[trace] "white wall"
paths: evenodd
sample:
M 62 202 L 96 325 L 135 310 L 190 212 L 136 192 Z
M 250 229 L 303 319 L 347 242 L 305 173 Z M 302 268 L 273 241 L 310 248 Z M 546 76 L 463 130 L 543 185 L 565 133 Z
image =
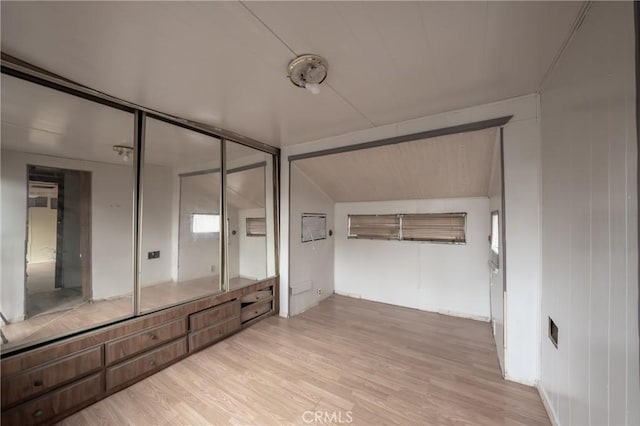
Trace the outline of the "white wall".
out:
M 489 271 L 487 263 L 489 258 L 487 238 L 489 231 L 489 200 L 485 197 L 377 202 L 335 203 L 335 292 L 340 294 L 429 311 L 487 320 L 489 316 Z M 443 213 L 448 212 L 467 212 L 467 243 L 462 245 L 440 244 L 422 242 L 347 239 L 347 218 L 349 214 L 426 213 Z
M 182 177 L 181 189 L 179 201 L 180 209 L 180 218 L 178 281 L 185 281 L 219 275 L 220 271 L 219 258 L 220 254 L 220 233 L 213 233 L 193 234 L 192 229 L 192 213 L 219 214 L 220 206 L 219 195 L 216 190 L 208 191 L 203 183 L 210 181 L 212 186 L 215 181 L 212 174 Z M 238 214 L 229 205 L 228 210 L 229 216 L 235 218 Z M 168 231 L 171 226 L 167 225 Z
M 414 133 L 509 115 L 514 116 L 505 127 L 505 173 L 512 183 L 507 189 L 506 209 L 507 243 L 507 283 L 510 293 L 505 321 L 511 341 L 506 342 L 508 347 L 505 362 L 505 368 L 509 378 L 532 384 L 537 379 L 539 370 L 539 257 L 539 192 L 540 176 L 538 116 L 538 95 L 530 95 L 521 97 L 434 115 L 399 123 L 382 126 L 283 148 L 281 155 L 281 238 L 282 244 L 280 262 L 280 316 L 288 316 L 289 256 L 291 249 L 287 243 L 289 239 L 289 186 L 288 157 L 293 155 Z
M 1 198 L 2 206 L 1 229 L 2 258 L 1 279 L 1 308 L 4 315 L 10 320 L 21 319 L 24 315 L 24 278 L 26 201 L 27 195 L 27 164 L 92 171 L 92 274 L 93 298 L 97 300 L 130 293 L 133 285 L 132 258 L 132 170 L 130 166 L 74 160 L 1 150 Z
M 491 212 L 498 211 L 499 223 L 499 253 L 498 266 L 497 271 L 490 267 L 491 287 L 491 318 L 494 337 L 498 358 L 503 374 L 505 370 L 505 357 L 504 299 L 505 295 L 504 290 L 504 248 L 502 240 L 504 213 L 502 210 L 502 171 L 500 143 L 500 132 L 497 132 L 492 163 L 489 192 L 489 208 Z
M 248 237 L 246 234 L 246 218 L 254 218 L 265 217 L 265 209 L 242 209 L 238 211 L 238 228 L 239 254 L 239 270 L 237 275 L 244 278 L 257 279 L 255 280 L 267 278 L 267 242 L 265 236 L 259 237 Z
M 140 284 L 145 286 L 172 281 L 172 265 L 175 261 L 172 243 L 172 206 L 176 201 L 174 192 L 167 189 L 172 187 L 173 172 L 171 168 L 146 164 L 144 168 L 143 197 L 143 215 L 142 228 Z M 147 254 L 151 251 L 160 251 L 160 259 L 149 259 Z
M 306 291 L 292 296 L 291 301 L 291 315 L 296 315 L 314 306 L 334 292 L 334 236 L 328 236 L 329 230 L 334 230 L 334 201 L 329 197 L 297 168 L 294 162 L 291 166 L 292 177 L 291 198 L 291 239 L 290 243 L 291 269 L 291 287 L 302 287 L 307 283 L 311 282 L 311 288 Z M 301 221 L 302 213 L 327 213 L 327 239 L 302 243 L 301 234 Z M 322 291 L 321 295 L 316 294 L 318 289 Z
M 537 117 L 526 120 L 512 121 L 504 129 L 504 161 L 506 246 L 505 250 L 506 296 L 505 324 L 506 324 L 505 376 L 513 380 L 533 385 L 539 377 L 539 352 L 540 330 L 539 326 L 540 304 L 540 207 L 540 142 L 539 125 Z
M 593 424 L 640 425 L 637 244 L 637 151 L 633 3 L 595 3 L 565 51 L 541 92 L 542 134 L 542 248 L 541 388 L 557 421 L 564 425 Z M 550 315 L 559 327 L 559 342 L 557 350 L 547 337 L 547 319 Z

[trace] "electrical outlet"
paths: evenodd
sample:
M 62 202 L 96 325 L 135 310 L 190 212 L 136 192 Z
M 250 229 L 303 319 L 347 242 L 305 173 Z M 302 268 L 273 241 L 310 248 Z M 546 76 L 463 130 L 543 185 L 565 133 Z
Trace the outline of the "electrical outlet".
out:
M 317 290 L 317 295 L 320 296 L 322 295 L 322 290 L 323 289 L 319 288 Z
M 152 251 L 148 252 L 148 259 L 158 259 L 160 256 L 160 251 Z

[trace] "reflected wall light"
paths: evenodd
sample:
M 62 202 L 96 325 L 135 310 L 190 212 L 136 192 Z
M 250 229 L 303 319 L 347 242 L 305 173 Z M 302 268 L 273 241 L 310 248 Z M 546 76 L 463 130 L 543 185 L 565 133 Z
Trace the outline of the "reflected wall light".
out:
M 128 162 L 129 159 L 133 152 L 133 147 L 122 145 L 115 145 L 114 144 L 113 149 L 121 158 L 122 156 L 122 161 L 127 162 Z

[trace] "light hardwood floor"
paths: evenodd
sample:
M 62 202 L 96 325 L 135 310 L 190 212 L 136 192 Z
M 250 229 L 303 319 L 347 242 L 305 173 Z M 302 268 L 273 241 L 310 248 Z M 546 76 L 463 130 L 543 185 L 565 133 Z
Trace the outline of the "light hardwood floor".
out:
M 153 425 L 174 424 L 179 425 L 231 424 L 252 425 L 346 423 L 351 418 L 352 424 L 451 425 L 547 425 L 549 422 L 536 389 L 503 380 L 500 375 L 489 325 L 485 323 L 337 296 L 332 296 L 318 306 L 292 319 L 271 317 L 65 419 L 62 425 Z
M 131 317 L 133 312 L 131 294 L 126 296 L 91 302 L 82 302 L 81 297 L 76 305 L 67 309 L 35 316 L 23 321 L 17 321 L 0 327 L 9 342 L 1 344 L 4 351 L 17 347 L 35 343 L 81 330 L 112 322 L 119 319 Z M 218 293 L 219 283 L 217 275 L 183 282 L 170 282 L 157 284 L 141 288 L 141 311 L 145 313 L 178 303 L 199 298 Z M 255 280 L 239 277 L 229 279 L 230 289 L 234 290 L 258 282 Z

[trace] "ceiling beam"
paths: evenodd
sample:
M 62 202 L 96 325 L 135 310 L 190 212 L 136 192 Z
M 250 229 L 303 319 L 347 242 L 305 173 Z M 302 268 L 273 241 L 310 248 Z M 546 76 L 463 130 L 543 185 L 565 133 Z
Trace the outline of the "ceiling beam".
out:
M 464 124 L 442 128 L 404 135 L 351 145 L 290 156 L 288 158 L 290 162 L 294 161 L 360 150 L 420 140 L 455 134 L 464 133 L 503 126 L 510 121 L 513 115 L 510 115 L 502 117 Z

